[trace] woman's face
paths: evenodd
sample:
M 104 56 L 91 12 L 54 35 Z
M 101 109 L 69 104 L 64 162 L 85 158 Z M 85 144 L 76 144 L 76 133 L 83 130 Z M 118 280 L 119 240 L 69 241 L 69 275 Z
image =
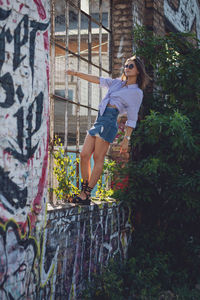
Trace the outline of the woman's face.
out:
M 137 77 L 139 73 L 135 63 L 133 60 L 128 60 L 125 64 L 124 68 L 124 72 L 127 77 Z

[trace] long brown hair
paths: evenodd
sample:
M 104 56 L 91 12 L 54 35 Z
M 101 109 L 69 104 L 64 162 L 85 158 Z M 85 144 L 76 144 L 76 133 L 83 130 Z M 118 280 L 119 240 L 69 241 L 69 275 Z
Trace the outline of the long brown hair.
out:
M 126 64 L 127 63 L 131 61 L 134 61 L 136 66 L 139 73 L 137 77 L 137 81 L 136 81 L 140 89 L 144 90 L 148 83 L 151 78 L 149 76 L 146 72 L 145 67 L 143 62 L 138 56 L 134 55 L 126 60 Z M 121 80 L 126 81 L 127 79 L 127 75 L 126 77 L 125 73 L 124 71 L 121 77 Z

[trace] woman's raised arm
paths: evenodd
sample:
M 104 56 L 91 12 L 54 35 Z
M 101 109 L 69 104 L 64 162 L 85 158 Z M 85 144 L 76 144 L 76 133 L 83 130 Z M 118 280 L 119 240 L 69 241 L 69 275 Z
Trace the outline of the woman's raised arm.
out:
M 99 84 L 100 82 L 100 78 L 96 76 L 87 74 L 72 70 L 68 70 L 65 72 L 69 75 L 76 76 L 80 78 L 88 81 L 94 83 Z

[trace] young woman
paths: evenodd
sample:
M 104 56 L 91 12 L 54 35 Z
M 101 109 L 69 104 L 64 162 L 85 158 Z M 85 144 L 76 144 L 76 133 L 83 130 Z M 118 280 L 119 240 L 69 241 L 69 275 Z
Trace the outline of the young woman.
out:
M 127 119 L 125 133 L 123 140 L 120 145 L 120 152 L 126 152 L 128 148 L 128 144 L 133 128 L 135 128 L 138 117 L 138 112 L 142 102 L 143 96 L 143 91 L 148 81 L 148 77 L 143 64 L 139 57 L 133 56 L 126 61 L 121 79 L 115 79 L 99 77 L 78 72 L 69 69 L 66 74 L 79 77 L 90 82 L 98 84 L 102 87 L 106 87 L 108 91 L 106 95 L 99 105 L 99 109 L 98 116 L 93 127 L 89 130 L 84 142 L 83 148 L 80 154 L 81 171 L 82 181 L 82 189 L 80 195 L 76 195 L 71 202 L 83 205 L 89 205 L 91 200 L 90 201 L 91 192 L 101 175 L 103 169 L 104 159 L 110 144 L 115 139 L 118 130 L 117 119 L 119 113 L 122 114 L 127 113 Z M 93 153 L 94 166 L 91 174 L 90 159 Z

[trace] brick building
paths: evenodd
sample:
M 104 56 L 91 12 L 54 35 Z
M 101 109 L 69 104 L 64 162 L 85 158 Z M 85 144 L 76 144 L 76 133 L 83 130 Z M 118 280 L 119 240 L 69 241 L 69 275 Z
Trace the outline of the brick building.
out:
M 136 24 L 145 26 L 156 34 L 159 35 L 163 35 L 167 32 L 171 31 L 176 32 L 191 32 L 196 33 L 197 38 L 200 38 L 200 0 L 179 0 L 181 1 L 175 0 L 174 1 L 168 0 L 163 0 L 155 1 L 157 0 L 118 1 L 113 0 L 112 8 L 113 16 L 112 26 L 113 26 L 112 34 L 113 40 L 113 59 L 112 63 L 113 67 L 112 72 L 112 76 L 119 76 L 121 70 L 120 69 L 123 65 L 125 58 L 130 56 L 134 52 L 133 35 L 133 29 Z

